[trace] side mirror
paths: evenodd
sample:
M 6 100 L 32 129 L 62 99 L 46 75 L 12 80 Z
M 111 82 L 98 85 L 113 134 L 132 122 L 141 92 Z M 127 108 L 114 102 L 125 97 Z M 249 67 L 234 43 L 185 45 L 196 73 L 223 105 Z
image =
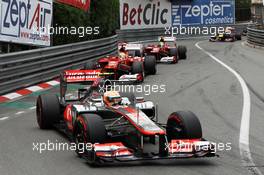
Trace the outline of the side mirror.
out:
M 136 97 L 136 102 L 144 102 L 144 97 Z
M 86 94 L 87 93 L 87 89 L 79 89 L 78 92 L 78 99 L 79 99 L 83 98 Z
M 96 98 L 98 99 L 92 98 L 92 102 L 98 103 L 102 102 L 102 98 Z

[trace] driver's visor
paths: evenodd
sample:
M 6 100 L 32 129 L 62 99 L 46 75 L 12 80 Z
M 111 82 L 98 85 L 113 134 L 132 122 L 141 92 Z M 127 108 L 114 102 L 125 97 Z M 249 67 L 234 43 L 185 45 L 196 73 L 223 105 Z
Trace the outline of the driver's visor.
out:
M 112 101 L 116 99 L 120 99 L 122 97 L 118 96 L 110 96 L 108 97 L 109 101 Z

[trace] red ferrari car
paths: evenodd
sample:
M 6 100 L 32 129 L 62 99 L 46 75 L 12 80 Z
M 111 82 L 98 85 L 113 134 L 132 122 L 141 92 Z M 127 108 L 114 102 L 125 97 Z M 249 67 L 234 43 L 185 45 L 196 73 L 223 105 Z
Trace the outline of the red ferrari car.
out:
M 186 46 L 180 46 L 182 45 L 177 46 L 175 37 L 160 37 L 159 40 L 160 43 L 157 45 L 149 45 L 145 47 L 144 52 L 147 55 L 151 55 L 155 56 L 155 57 L 158 62 L 167 63 L 177 63 L 179 59 L 186 59 L 187 57 L 187 50 Z
M 146 74 L 152 74 L 152 75 L 156 74 L 156 62 L 155 58 L 150 56 L 144 57 L 144 56 L 139 53 L 141 53 L 141 49 L 140 45 L 132 44 L 123 44 L 119 49 L 119 56 L 112 56 L 101 58 L 96 62 L 97 63 L 91 62 L 86 64 L 84 69 L 88 70 L 95 69 L 100 69 L 102 73 L 112 73 L 114 74 L 110 78 L 114 80 L 129 80 L 133 81 L 137 80 L 137 82 L 143 82 Z
M 40 95 L 37 99 L 37 107 L 36 109 L 38 125 L 42 129 L 56 128 L 65 133 L 77 146 L 76 152 L 80 157 L 85 158 L 90 164 L 98 164 L 116 162 L 124 162 L 141 160 L 174 159 L 191 158 L 210 157 L 215 156 L 214 147 L 210 142 L 205 140 L 202 136 L 202 130 L 200 122 L 194 113 L 187 111 L 172 112 L 169 116 L 165 125 L 158 122 L 157 109 L 153 102 L 145 100 L 141 97 L 135 97 L 133 93 L 124 93 L 105 89 L 104 93 L 101 90 L 102 79 L 90 71 L 66 71 L 61 78 L 61 82 L 60 99 L 55 95 L 48 94 Z M 67 100 L 67 86 L 71 84 L 92 85 L 88 88 L 82 88 L 78 90 L 78 95 L 76 99 Z

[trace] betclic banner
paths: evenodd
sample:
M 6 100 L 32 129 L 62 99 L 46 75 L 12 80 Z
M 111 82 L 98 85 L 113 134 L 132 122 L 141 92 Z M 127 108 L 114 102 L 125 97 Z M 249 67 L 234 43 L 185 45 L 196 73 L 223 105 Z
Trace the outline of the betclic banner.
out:
M 120 21 L 121 29 L 133 29 L 156 28 L 160 28 L 174 26 L 184 25 L 191 26 L 216 26 L 230 24 L 235 24 L 235 0 L 171 0 L 173 1 L 165 0 L 120 0 Z
M 171 5 L 170 1 L 166 0 L 151 0 L 153 1 L 145 0 L 120 0 L 120 23 L 121 29 L 134 29 L 155 28 L 161 28 L 165 26 L 171 26 Z
M 0 14 L 0 41 L 19 43 L 24 44 L 46 46 L 50 46 L 50 35 L 39 31 L 47 28 L 51 25 L 53 9 L 52 8 L 52 0 L 0 0 L 0 9 L 1 7 Z
M 197 0 L 193 1 L 172 1 L 172 24 L 173 26 L 184 25 L 189 25 L 193 26 L 198 25 L 209 26 L 213 25 L 230 24 L 234 24 L 235 22 L 235 0 Z

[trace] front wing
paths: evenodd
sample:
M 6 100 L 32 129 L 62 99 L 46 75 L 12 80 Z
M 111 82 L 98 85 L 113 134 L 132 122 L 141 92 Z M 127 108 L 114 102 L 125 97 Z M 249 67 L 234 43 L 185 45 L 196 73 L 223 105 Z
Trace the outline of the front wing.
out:
M 140 154 L 136 153 L 131 149 L 125 146 L 122 142 L 118 142 L 102 144 L 95 144 L 92 151 L 89 151 L 88 155 L 83 158 L 87 159 L 90 162 L 104 163 L 119 162 L 142 161 L 150 160 L 169 159 L 176 159 L 193 158 L 212 157 L 216 156 L 213 144 L 207 141 L 199 139 L 200 140 L 188 140 L 172 140 L 165 148 L 166 150 L 166 154 L 144 153 Z

